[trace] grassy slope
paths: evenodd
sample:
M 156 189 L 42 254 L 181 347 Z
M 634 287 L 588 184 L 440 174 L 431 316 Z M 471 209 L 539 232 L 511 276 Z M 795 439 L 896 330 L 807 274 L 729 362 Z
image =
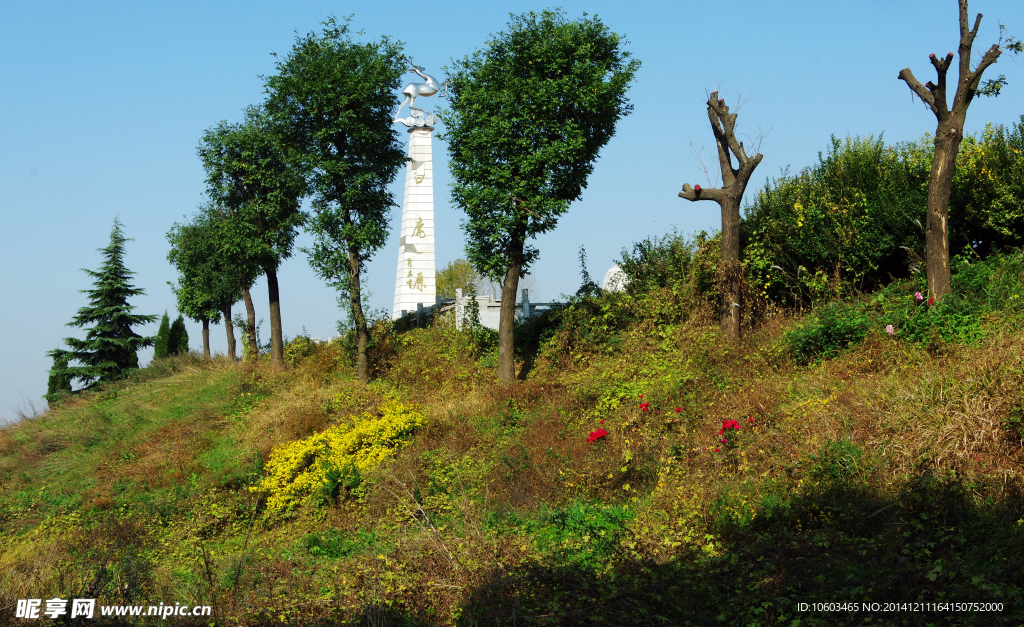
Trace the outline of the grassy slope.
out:
M 779 340 L 792 323 L 780 317 L 761 326 L 742 348 L 724 346 L 701 315 L 685 320 L 666 306 L 670 293 L 621 296 L 575 306 L 558 325 L 536 325 L 526 380 L 507 389 L 497 385 L 489 356 L 472 337 L 441 327 L 399 334 L 386 349 L 387 374 L 362 388 L 339 363 L 338 346 L 322 345 L 289 370 L 178 358 L 143 371 L 135 378 L 0 431 L 0 611 L 9 618 L 15 598 L 85 595 L 110 603 L 183 602 L 213 604 L 216 620 L 227 623 L 503 625 L 507 624 L 765 624 L 1019 624 L 1024 618 L 1020 432 L 1005 427 L 1018 417 L 1024 371 L 1024 340 L 1016 314 L 997 311 L 978 319 L 983 336 L 972 344 L 899 342 L 877 330 L 833 360 L 797 367 Z M 254 486 L 273 447 L 323 430 L 395 396 L 418 405 L 429 419 L 411 443 L 353 494 L 281 514 L 267 513 Z M 1003 613 L 800 613 L 797 602 L 1002 601 Z M 600 426 L 610 435 L 591 444 L 583 440 Z M 741 423 L 720 442 L 724 419 Z

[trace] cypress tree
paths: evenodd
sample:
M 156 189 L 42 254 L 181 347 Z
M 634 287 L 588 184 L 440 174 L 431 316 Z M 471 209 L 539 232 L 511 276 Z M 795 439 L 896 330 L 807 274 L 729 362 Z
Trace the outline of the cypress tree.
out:
M 101 250 L 105 261 L 98 271 L 82 269 L 94 279 L 93 289 L 81 291 L 88 295 L 90 304 L 82 308 L 68 325 L 87 329 L 86 339 L 64 338 L 70 350 L 57 349 L 48 353 L 55 361 L 55 369 L 51 371 L 51 376 L 67 377 L 68 381 L 77 379 L 85 385 L 116 380 L 127 376 L 131 370 L 138 368 L 138 349 L 153 344 L 154 338 L 141 336 L 132 331 L 133 326 L 154 322 L 158 316 L 133 314 L 134 307 L 128 304 L 128 298 L 145 294 L 144 290 L 136 288 L 129 282 L 133 274 L 124 265 L 124 244 L 128 239 L 124 235 L 119 221 L 115 218 L 109 245 Z M 57 360 L 75 361 L 82 365 L 56 368 Z
M 52 405 L 59 401 L 63 396 L 72 393 L 71 378 L 66 371 L 68 367 L 69 361 L 66 355 L 54 356 L 54 363 L 49 375 L 47 393 L 44 397 L 48 403 Z
M 154 344 L 154 359 L 159 359 L 167 357 L 170 353 L 170 322 L 166 309 L 161 320 Z
M 189 353 L 188 342 L 188 336 L 183 316 L 179 314 L 170 327 L 168 339 L 168 355 L 175 355 Z

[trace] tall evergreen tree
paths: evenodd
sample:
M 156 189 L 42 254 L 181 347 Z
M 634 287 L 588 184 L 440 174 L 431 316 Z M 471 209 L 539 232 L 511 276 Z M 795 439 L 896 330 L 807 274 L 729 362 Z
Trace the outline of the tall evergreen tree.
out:
M 84 385 L 113 381 L 125 376 L 138 367 L 137 349 L 152 345 L 155 338 L 139 336 L 131 327 L 156 321 L 157 316 L 132 314 L 134 307 L 128 304 L 128 298 L 145 294 L 144 290 L 136 288 L 129 282 L 133 274 L 124 266 L 124 243 L 130 240 L 124 236 L 120 222 L 115 218 L 109 246 L 101 250 L 105 261 L 98 271 L 82 269 L 94 279 L 94 289 L 81 291 L 89 296 L 90 305 L 80 308 L 75 318 L 68 325 L 87 329 L 86 339 L 64 338 L 70 350 L 56 349 L 47 354 L 56 360 L 51 376 L 66 377 L 69 381 L 77 379 Z M 74 360 L 81 365 L 57 368 L 58 359 L 67 364 Z
M 177 355 L 184 354 L 189 352 L 188 341 L 188 336 L 183 316 L 180 314 L 170 326 L 170 330 L 168 338 L 168 355 Z
M 166 358 L 170 353 L 169 349 L 170 335 L 170 320 L 166 309 L 161 318 L 157 334 L 154 343 L 154 359 L 159 359 Z

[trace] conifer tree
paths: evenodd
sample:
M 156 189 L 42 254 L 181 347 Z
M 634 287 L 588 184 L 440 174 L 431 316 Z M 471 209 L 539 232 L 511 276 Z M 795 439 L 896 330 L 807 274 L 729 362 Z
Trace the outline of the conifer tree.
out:
M 160 321 L 159 327 L 154 344 L 154 359 L 159 359 L 166 358 L 170 353 L 170 320 L 166 309 Z
M 67 374 L 66 370 L 68 366 L 68 358 L 66 356 L 54 357 L 54 365 L 50 372 L 47 393 L 44 397 L 48 403 L 52 405 L 59 401 L 63 396 L 72 392 L 71 377 Z
M 188 341 L 188 336 L 183 316 L 179 314 L 170 327 L 168 339 L 168 355 L 175 355 L 184 354 L 189 352 Z
M 122 378 L 138 367 L 137 349 L 152 345 L 155 338 L 139 336 L 131 327 L 156 321 L 157 316 L 133 314 L 134 307 L 128 304 L 128 298 L 145 294 L 144 290 L 136 288 L 129 282 L 133 274 L 124 265 L 124 243 L 130 240 L 124 236 L 120 222 L 115 218 L 109 245 L 101 250 L 105 261 L 98 271 L 82 269 L 94 279 L 94 288 L 81 291 L 88 295 L 90 304 L 81 308 L 68 326 L 87 328 L 86 339 L 64 338 L 70 350 L 56 349 L 47 354 L 56 360 L 50 376 L 66 377 L 68 381 L 76 379 L 87 386 L 99 382 L 108 382 Z M 81 365 L 57 368 L 57 363 L 69 363 L 73 360 Z

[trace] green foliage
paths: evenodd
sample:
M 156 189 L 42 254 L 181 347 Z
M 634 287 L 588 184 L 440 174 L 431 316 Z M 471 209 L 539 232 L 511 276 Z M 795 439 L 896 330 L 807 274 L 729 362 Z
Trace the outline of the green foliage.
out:
M 484 49 L 455 62 L 449 73 L 450 108 L 440 114 L 445 123 L 453 179 L 452 198 L 467 213 L 468 259 L 480 273 L 499 281 L 513 262 L 526 271 L 537 257 L 537 250 L 524 245 L 528 239 L 556 227 L 558 217 L 580 196 L 599 151 L 613 135 L 617 120 L 632 111 L 625 94 L 640 64 L 621 48 L 627 42 L 594 16 L 570 21 L 562 12 L 547 11 L 512 16 L 507 31 L 495 34 Z
M 846 440 L 835 441 L 829 439 L 817 454 L 810 456 L 812 464 L 807 473 L 809 478 L 827 485 L 838 485 L 848 481 L 862 472 L 863 451 L 850 441 Z
M 174 223 L 166 235 L 171 247 L 167 258 L 176 268 L 179 274 L 177 285 L 172 285 L 172 290 L 176 297 L 179 312 L 198 322 L 205 320 L 216 323 L 234 303 L 242 298 L 241 288 L 250 289 L 255 279 L 254 272 L 247 276 L 231 256 L 231 250 L 236 247 L 221 245 L 230 231 L 222 221 L 223 217 L 214 204 L 207 202 L 185 225 Z
M 304 359 L 315 354 L 317 349 L 316 342 L 310 338 L 308 334 L 304 333 L 297 336 L 285 345 L 284 350 L 285 363 L 290 367 L 294 367 Z
M 903 248 L 920 251 L 931 157 L 924 143 L 889 146 L 869 136 L 840 140 L 833 136 L 830 147 L 817 163 L 794 176 L 786 174 L 766 183 L 746 209 L 743 223 L 744 255 L 747 277 L 761 295 L 780 303 L 805 304 L 846 294 L 853 290 L 874 290 L 888 282 L 890 276 L 907 276 L 906 254 Z
M 68 355 L 53 356 L 54 362 L 48 378 L 47 394 L 44 397 L 50 405 L 54 405 L 63 397 L 72 392 L 71 377 L 67 372 L 68 362 Z
M 267 107 L 290 150 L 290 157 L 303 171 L 313 192 L 314 215 L 308 225 L 315 239 L 312 249 L 306 251 L 314 271 L 330 285 L 359 299 L 358 276 L 373 253 L 387 242 L 389 211 L 395 204 L 389 188 L 406 159 L 391 118 L 397 103 L 395 95 L 403 69 L 401 44 L 383 36 L 378 42 L 361 43 L 354 39 L 348 24 L 330 18 L 324 22 L 322 32 L 298 37 L 290 52 L 276 63 L 277 73 L 266 79 Z M 350 251 L 355 255 L 356 267 L 350 265 Z
M 188 341 L 188 336 L 183 316 L 180 314 L 170 326 L 167 342 L 167 351 L 168 355 L 188 354 L 189 350 Z
M 99 271 L 83 270 L 94 279 L 94 289 L 82 291 L 89 296 L 90 305 L 82 308 L 68 325 L 87 329 L 86 339 L 68 338 L 64 340 L 71 350 L 56 349 L 47 354 L 64 362 L 76 361 L 83 365 L 66 367 L 55 372 L 62 378 L 77 379 L 86 385 L 96 382 L 110 382 L 124 377 L 138 367 L 137 349 L 152 345 L 153 338 L 140 336 L 132 330 L 133 326 L 153 322 L 157 316 L 132 314 L 134 307 L 128 304 L 128 298 L 145 294 L 144 290 L 135 288 L 129 281 L 133 274 L 124 265 L 124 243 L 130 240 L 124 236 L 119 220 L 115 218 L 109 246 L 103 249 L 104 262 Z
M 563 508 L 544 512 L 535 519 L 526 521 L 522 528 L 530 534 L 534 545 L 557 564 L 577 566 L 589 570 L 603 570 L 607 565 L 611 556 L 616 553 L 629 521 L 634 516 L 627 506 L 576 501 Z
M 329 529 L 322 532 L 312 533 L 304 538 L 303 546 L 309 556 L 333 559 L 347 558 L 372 549 L 377 543 L 376 532 L 359 529 L 354 532 L 346 532 L 335 529 Z
M 870 327 L 870 320 L 860 308 L 846 303 L 834 303 L 820 310 L 787 332 L 784 339 L 798 363 L 805 365 L 812 361 L 834 357 L 853 344 L 859 343 L 867 334 Z
M 651 237 L 633 245 L 632 253 L 624 250 L 619 264 L 627 278 L 626 289 L 629 294 L 640 295 L 657 288 L 669 288 L 683 294 L 694 303 L 714 304 L 717 297 L 716 273 L 720 254 L 720 236 L 711 237 L 703 230 L 688 239 L 677 231 L 661 237 Z
M 461 289 L 467 294 L 472 290 L 474 294 L 480 290 L 483 279 L 466 259 L 457 259 L 450 262 L 436 274 L 436 293 L 439 298 L 456 298 L 456 289 Z
M 988 125 L 979 137 L 965 136 L 958 152 L 950 199 L 951 242 L 969 243 L 983 257 L 1004 247 L 1024 245 L 1024 115 L 1020 120 L 1009 127 Z
M 154 341 L 154 359 L 159 359 L 166 358 L 170 353 L 170 319 L 166 310 L 161 318 L 160 325 Z

